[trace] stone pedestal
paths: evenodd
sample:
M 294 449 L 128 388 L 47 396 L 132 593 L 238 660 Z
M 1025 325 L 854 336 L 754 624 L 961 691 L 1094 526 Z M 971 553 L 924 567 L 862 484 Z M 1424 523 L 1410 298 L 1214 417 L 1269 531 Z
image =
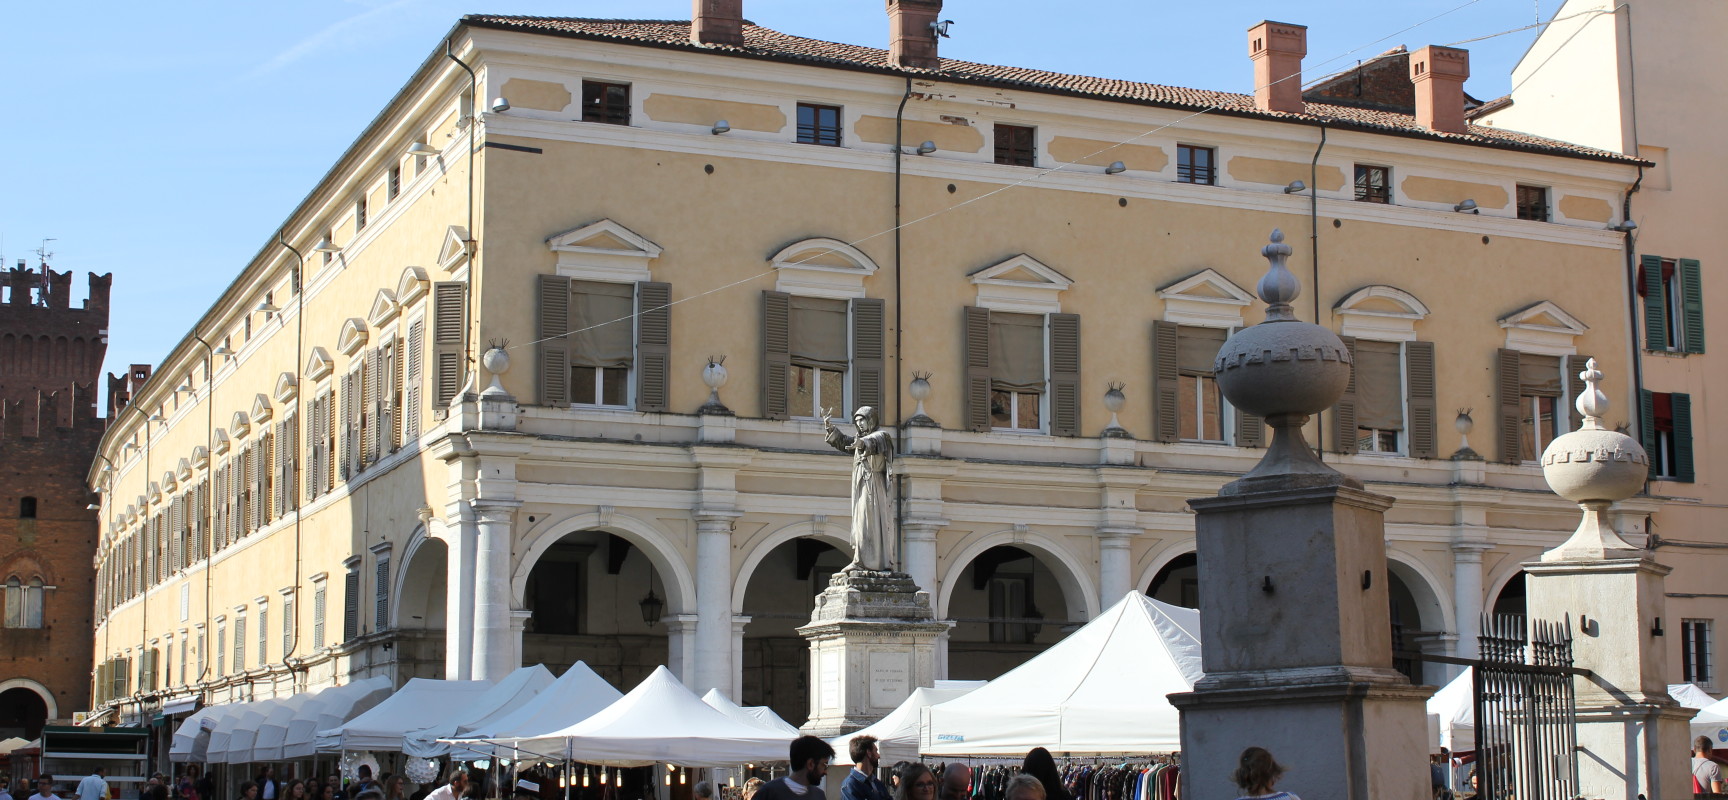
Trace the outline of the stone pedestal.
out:
M 1190 800 L 1231 800 L 1241 794 L 1228 778 L 1245 747 L 1265 746 L 1288 770 L 1276 787 L 1306 797 L 1417 800 L 1429 798 L 1425 702 L 1433 688 L 1412 686 L 1392 666 L 1383 515 L 1392 500 L 1367 492 L 1340 474 L 1257 475 L 1227 488 L 1224 496 L 1189 501 L 1196 513 L 1204 676 L 1192 692 L 1170 696 L 1181 712 L 1184 796 Z
M 1569 618 L 1573 632 L 1574 666 L 1592 671 L 1573 680 L 1577 698 L 1580 796 L 1629 800 L 1639 797 L 1678 798 L 1690 796 L 1688 723 L 1693 711 L 1678 706 L 1667 693 L 1665 636 L 1655 634 L 1654 622 L 1663 618 L 1665 602 L 1664 581 L 1671 569 L 1647 557 L 1545 561 L 1525 563 L 1529 618 L 1554 622 Z
M 810 624 L 798 629 L 811 643 L 811 714 L 803 732 L 825 738 L 849 733 L 874 723 L 904 701 L 914 688 L 933 686 L 937 673 L 936 641 L 949 625 L 936 620 L 929 596 L 907 574 L 895 572 L 856 571 L 835 575 L 827 589 L 817 597 Z

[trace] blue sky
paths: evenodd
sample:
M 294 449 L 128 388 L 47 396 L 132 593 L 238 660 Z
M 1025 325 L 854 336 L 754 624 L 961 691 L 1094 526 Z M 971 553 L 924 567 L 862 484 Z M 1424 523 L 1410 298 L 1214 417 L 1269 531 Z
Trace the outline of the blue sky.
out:
M 29 258 L 47 237 L 56 270 L 76 270 L 74 298 L 82 297 L 85 272 L 115 273 L 107 371 L 159 361 L 261 247 L 306 193 L 464 13 L 688 19 L 691 0 L 294 0 L 290 2 L 70 2 L 10 4 L 0 62 L 7 77 L 0 89 L 0 254 L 8 266 Z M 955 21 L 943 55 L 970 60 L 1228 91 L 1252 90 L 1244 30 L 1265 18 L 1308 25 L 1307 78 L 1317 77 L 1398 45 L 1452 44 L 1517 29 L 1555 12 L 1559 0 L 1336 0 L 1320 3 L 1220 0 L 1178 3 L 1161 0 L 947 0 L 944 16 Z M 887 29 L 882 0 L 744 0 L 746 18 L 797 35 L 885 47 Z M 1536 34 L 1528 30 L 1464 44 L 1473 54 L 1468 92 L 1485 100 L 1508 92 L 1512 67 Z

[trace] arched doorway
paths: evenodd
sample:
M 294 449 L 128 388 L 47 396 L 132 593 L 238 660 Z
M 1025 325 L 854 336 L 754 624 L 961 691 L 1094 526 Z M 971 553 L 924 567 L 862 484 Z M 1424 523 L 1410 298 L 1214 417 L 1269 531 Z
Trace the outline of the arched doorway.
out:
M 1175 557 L 1159 569 L 1146 590 L 1147 595 L 1161 602 L 1186 608 L 1199 609 L 1197 553 L 1189 552 Z
M 738 578 L 745 583 L 742 614 L 751 618 L 742 635 L 742 696 L 734 699 L 744 705 L 765 705 L 792 725 L 801 725 L 809 717 L 809 681 L 810 658 L 807 640 L 795 630 L 810 621 L 815 596 L 827 588 L 830 577 L 848 563 L 847 555 L 827 541 L 812 537 L 800 537 L 782 543 L 769 550 L 748 574 Z
M 523 626 L 522 665 L 544 664 L 558 675 L 579 659 L 621 690 L 628 691 L 660 665 L 669 663 L 669 638 L 662 618 L 668 609 L 667 591 L 654 564 L 636 545 L 622 536 L 599 530 L 583 530 L 564 535 L 541 552 L 528 573 L 521 600 L 529 615 Z
M 32 688 L 18 686 L 0 692 L 0 739 L 15 737 L 33 741 L 40 735 L 43 727 L 49 719 L 49 708 L 42 694 Z
M 442 540 L 421 536 L 410 542 L 404 567 L 399 573 L 396 597 L 397 661 L 401 677 L 445 678 L 448 606 L 448 589 L 447 544 Z
M 1526 586 L 1526 572 L 1520 570 L 1509 578 L 1496 595 L 1490 612 L 1497 615 L 1517 615 L 1522 616 L 1527 613 Z
M 1005 544 L 990 547 L 969 560 L 948 591 L 946 617 L 956 623 L 948 636 L 948 678 L 966 680 L 992 680 L 1035 656 L 1085 622 L 1086 608 L 1071 608 L 1074 586 L 1067 586 L 1041 555 L 1021 546 Z

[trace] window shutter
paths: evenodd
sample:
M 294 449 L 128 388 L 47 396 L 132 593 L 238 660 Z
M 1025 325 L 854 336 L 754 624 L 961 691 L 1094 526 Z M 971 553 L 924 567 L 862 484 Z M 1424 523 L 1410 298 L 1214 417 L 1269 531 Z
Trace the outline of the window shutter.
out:
M 1179 327 L 1176 323 L 1164 321 L 1154 321 L 1152 335 L 1152 382 L 1154 406 L 1153 432 L 1155 441 L 1169 443 L 1178 441 L 1180 436 L 1178 415 L 1180 378 L 1178 357 L 1179 339 Z
M 338 386 L 339 400 L 340 439 L 337 446 L 340 454 L 337 458 L 339 475 L 345 480 L 350 474 L 351 455 L 353 448 L 351 419 L 354 405 L 353 391 L 355 382 L 352 373 L 341 375 Z
M 662 412 L 667 410 L 669 401 L 670 319 L 670 284 L 662 282 L 637 282 L 637 356 L 635 365 L 637 373 L 637 410 L 645 412 Z
M 1356 412 L 1356 392 L 1357 378 L 1355 366 L 1356 360 L 1356 337 L 1342 336 L 1340 338 L 1350 354 L 1351 364 L 1351 374 L 1344 393 L 1334 407 L 1333 450 L 1341 454 L 1353 454 L 1358 452 L 1358 430 Z
M 434 313 L 433 326 L 434 404 L 438 410 L 446 409 L 459 392 L 463 379 L 463 344 L 466 338 L 464 327 L 466 296 L 466 286 L 460 282 L 437 282 L 434 286 Z
M 1640 441 L 1649 459 L 1654 462 L 1657 451 L 1657 438 L 1655 428 L 1654 401 L 1654 393 L 1645 389 L 1639 389 L 1639 428 L 1638 432 Z M 1652 468 L 1650 473 L 1654 474 L 1657 470 Z
M 344 641 L 350 641 L 358 637 L 360 575 L 356 569 L 346 572 L 344 588 L 345 594 L 344 605 Z
M 1562 366 L 1566 389 L 1565 401 L 1568 408 L 1569 431 L 1579 431 L 1582 426 L 1582 414 L 1577 410 L 1576 401 L 1587 389 L 1586 384 L 1579 376 L 1592 357 L 1585 355 L 1566 356 Z
M 885 305 L 883 300 L 876 298 L 856 298 L 851 301 L 853 342 L 852 347 L 852 364 L 855 395 L 854 407 L 869 406 L 877 409 L 879 419 L 886 419 L 883 404 L 885 400 L 884 383 L 885 364 L 884 352 Z
M 1519 351 L 1501 348 L 1497 353 L 1497 371 L 1496 375 L 1498 411 L 1496 428 L 1499 460 L 1509 464 L 1521 464 L 1520 445 L 1520 408 L 1521 380 L 1520 369 L 1521 355 Z
M 272 477 L 272 506 L 277 514 L 281 515 L 288 504 L 282 499 L 287 482 L 284 478 L 284 462 L 289 449 L 286 437 L 286 419 L 276 423 L 274 435 L 275 445 L 272 449 L 272 461 L 270 466 Z
M 363 376 L 362 433 L 362 469 L 376 462 L 382 448 L 381 402 L 382 386 L 380 364 L 382 360 L 382 347 L 366 351 Z
M 1690 413 L 1690 394 L 1674 393 L 1671 397 L 1673 424 L 1673 436 L 1676 458 L 1676 469 L 1675 480 L 1690 483 L 1695 481 L 1693 440 Z
M 1050 365 L 1050 382 L 1051 434 L 1061 436 L 1079 436 L 1081 432 L 1080 382 L 1081 357 L 1080 318 L 1075 314 L 1053 313 L 1048 318 Z
M 554 275 L 538 275 L 539 301 L 538 305 L 539 367 L 539 395 L 541 404 L 551 406 L 566 406 L 570 404 L 568 353 L 570 278 Z
M 762 348 L 761 404 L 763 416 L 769 419 L 784 420 L 789 417 L 788 394 L 790 334 L 789 317 L 790 294 L 765 290 L 762 294 L 761 322 Z
M 1413 341 L 1405 344 L 1406 381 L 1408 388 L 1408 416 L 1406 423 L 1409 432 L 1410 456 L 1420 458 L 1438 458 L 1437 427 L 1437 405 L 1435 371 L 1435 348 L 1433 342 Z
M 991 380 L 989 343 L 990 311 L 986 308 L 969 306 L 964 309 L 964 328 L 965 384 L 964 390 L 965 424 L 967 429 L 973 431 L 988 431 L 992 428 L 991 413 Z
M 421 421 L 424 345 L 424 320 L 417 320 L 410 325 L 407 344 L 406 369 L 405 414 L 404 418 L 405 432 L 405 441 L 415 441 L 419 438 Z
M 1645 312 L 1646 350 L 1663 350 L 1668 346 L 1665 295 L 1662 285 L 1662 260 L 1660 256 L 1646 255 L 1641 258 Z
M 265 439 L 261 438 L 252 445 L 249 467 L 249 479 L 248 490 L 250 527 L 248 532 L 254 532 L 262 528 L 266 519 L 267 503 L 263 489 L 266 470 L 267 447 Z
M 170 529 L 171 534 L 170 549 L 170 572 L 177 572 L 185 566 L 185 554 L 183 544 L 185 538 L 184 533 L 186 523 L 185 506 L 186 497 L 183 495 L 174 497 L 170 509 Z
M 1701 283 L 1701 263 L 1695 259 L 1679 259 L 1677 265 L 1677 273 L 1681 280 L 1682 308 L 1683 314 L 1684 352 L 1701 354 L 1705 352 L 1704 316 Z
M 384 416 L 384 422 L 381 435 L 385 441 L 389 452 L 394 453 L 399 449 L 402 443 L 402 423 L 400 410 L 402 355 L 405 342 L 401 336 L 393 336 L 390 341 L 386 353 L 383 375 L 385 387 L 381 400 Z
M 389 558 L 380 558 L 376 560 L 375 575 L 375 631 L 383 631 L 388 625 L 389 575 Z

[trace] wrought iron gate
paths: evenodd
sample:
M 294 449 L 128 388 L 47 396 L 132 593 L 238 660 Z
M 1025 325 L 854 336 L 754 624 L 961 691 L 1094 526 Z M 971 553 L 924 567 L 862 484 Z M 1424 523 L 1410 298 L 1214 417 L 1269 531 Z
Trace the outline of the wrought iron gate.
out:
M 1574 677 L 1582 671 L 1573 668 L 1572 641 L 1569 619 L 1557 622 L 1534 619 L 1527 627 L 1522 615 L 1483 615 L 1479 637 L 1480 658 L 1473 661 L 1473 685 L 1478 796 L 1486 800 L 1567 800 L 1577 795 L 1578 779 Z

